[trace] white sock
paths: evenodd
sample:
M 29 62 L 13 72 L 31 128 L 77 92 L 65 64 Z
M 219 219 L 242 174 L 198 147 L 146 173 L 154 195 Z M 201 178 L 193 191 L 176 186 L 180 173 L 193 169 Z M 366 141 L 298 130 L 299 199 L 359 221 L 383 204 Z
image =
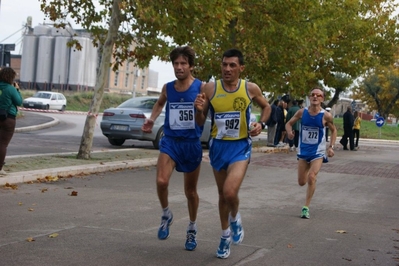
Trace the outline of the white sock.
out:
M 231 212 L 229 215 L 229 218 L 230 222 L 236 222 L 239 217 L 240 219 L 240 215 L 238 211 L 237 213 L 238 214 L 234 217 L 231 216 Z
M 190 221 L 189 226 L 188 224 L 187 230 L 193 230 L 197 231 L 197 226 L 195 221 Z
M 230 235 L 231 234 L 230 227 L 228 229 L 224 230 L 222 230 L 222 237 L 224 238 L 228 238 Z
M 163 209 L 163 216 L 165 216 L 169 218 L 171 217 L 171 210 L 170 212 L 169 207 L 167 207 Z

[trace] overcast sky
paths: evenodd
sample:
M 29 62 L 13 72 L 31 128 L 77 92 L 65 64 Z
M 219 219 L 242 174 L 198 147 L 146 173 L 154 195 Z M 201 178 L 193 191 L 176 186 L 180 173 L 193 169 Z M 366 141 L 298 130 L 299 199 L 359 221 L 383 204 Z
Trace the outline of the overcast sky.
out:
M 20 54 L 20 44 L 22 39 L 23 27 L 26 23 L 28 16 L 32 17 L 32 27 L 45 23 L 44 16 L 40 9 L 40 4 L 39 0 L 0 0 L 0 43 L 11 44 L 15 43 L 17 45 L 15 51 L 11 54 Z M 158 87 L 161 88 L 163 84 L 172 80 L 175 79 L 173 68 L 171 63 L 166 63 L 154 60 L 152 60 L 150 64 L 150 69 L 158 72 Z

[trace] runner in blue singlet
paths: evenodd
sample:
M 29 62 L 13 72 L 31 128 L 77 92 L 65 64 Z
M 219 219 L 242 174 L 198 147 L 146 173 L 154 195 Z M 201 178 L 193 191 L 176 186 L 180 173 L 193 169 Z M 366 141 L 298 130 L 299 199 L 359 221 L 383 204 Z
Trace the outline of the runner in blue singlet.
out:
M 287 137 L 292 140 L 294 137 L 294 132 L 292 129 L 293 124 L 297 121 L 301 119 L 301 126 L 299 134 L 299 141 L 297 159 L 298 157 L 298 182 L 300 186 L 308 184 L 305 203 L 302 209 L 301 216 L 303 218 L 310 219 L 309 206 L 316 188 L 317 175 L 323 162 L 323 158 L 326 154 L 325 129 L 326 125 L 331 131 L 330 145 L 327 150 L 327 156 L 330 157 L 334 156 L 334 145 L 336 138 L 336 129 L 333 123 L 333 118 L 331 114 L 322 109 L 321 104 L 324 99 L 324 92 L 317 88 L 312 90 L 309 96 L 310 102 L 310 107 L 299 109 L 296 113 L 286 124 Z

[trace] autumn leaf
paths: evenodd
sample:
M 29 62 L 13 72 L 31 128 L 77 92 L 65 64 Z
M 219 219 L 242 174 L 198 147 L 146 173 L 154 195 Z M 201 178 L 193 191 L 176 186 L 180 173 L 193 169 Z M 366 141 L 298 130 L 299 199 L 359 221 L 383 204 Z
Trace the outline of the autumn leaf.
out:
M 34 211 L 34 209 L 33 208 L 29 208 L 28 211 Z
M 51 234 L 47 237 L 51 238 L 55 238 L 60 234 L 56 233 L 52 233 L 54 234 Z
M 21 206 L 24 204 L 21 202 L 19 202 L 18 205 Z
M 16 185 L 11 184 L 7 183 L 3 186 L 6 188 L 9 188 L 15 190 L 19 189 L 18 188 L 18 186 Z
M 72 191 L 70 195 L 71 196 L 77 196 L 78 192 L 76 191 Z
M 28 242 L 32 242 L 36 240 L 32 237 L 29 237 L 25 240 Z
M 45 179 L 49 181 L 57 181 L 58 179 L 58 178 L 56 175 L 55 177 L 51 176 L 46 176 Z
M 44 188 L 40 191 L 43 193 L 49 190 L 46 188 Z
M 293 248 L 294 246 L 292 244 L 288 244 L 287 247 L 288 248 Z
M 348 233 L 344 230 L 336 230 L 336 233 L 344 234 Z

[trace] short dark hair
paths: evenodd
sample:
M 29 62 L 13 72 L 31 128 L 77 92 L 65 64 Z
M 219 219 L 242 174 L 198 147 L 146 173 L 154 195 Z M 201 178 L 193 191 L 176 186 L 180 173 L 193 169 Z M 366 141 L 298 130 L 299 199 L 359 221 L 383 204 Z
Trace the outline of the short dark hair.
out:
M 187 59 L 188 62 L 191 68 L 192 67 L 194 66 L 195 58 L 195 51 L 189 46 L 180 46 L 178 47 L 177 47 L 171 51 L 169 56 L 172 63 L 180 56 L 182 56 Z
M 230 58 L 231 57 L 237 57 L 239 61 L 240 66 L 241 65 L 245 65 L 244 61 L 244 57 L 241 51 L 237 49 L 233 49 L 235 48 L 227 50 L 223 53 L 223 57 L 222 58 L 226 57 Z
M 0 70 L 0 81 L 11 84 L 13 84 L 14 80 L 16 76 L 16 72 L 11 68 L 9 67 L 5 67 Z

